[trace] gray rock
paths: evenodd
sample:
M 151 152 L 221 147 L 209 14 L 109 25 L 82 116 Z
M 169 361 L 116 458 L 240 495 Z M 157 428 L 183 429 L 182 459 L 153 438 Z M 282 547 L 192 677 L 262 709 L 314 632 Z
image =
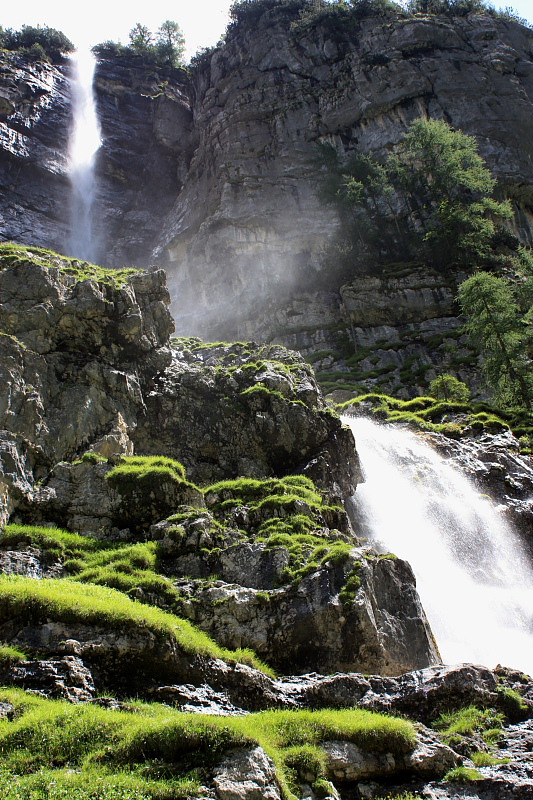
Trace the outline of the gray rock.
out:
M 257 747 L 231 751 L 214 770 L 213 779 L 217 798 L 221 800 L 281 800 L 281 795 L 276 778 L 274 764 L 261 747 Z

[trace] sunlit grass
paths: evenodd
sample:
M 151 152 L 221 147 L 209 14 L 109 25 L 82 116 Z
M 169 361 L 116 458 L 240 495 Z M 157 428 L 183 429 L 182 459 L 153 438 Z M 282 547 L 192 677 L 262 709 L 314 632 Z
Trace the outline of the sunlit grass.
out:
M 323 779 L 326 772 L 326 757 L 320 746 L 322 742 L 333 739 L 351 741 L 364 750 L 401 754 L 413 750 L 416 737 L 411 722 L 363 710 L 319 711 L 268 711 L 241 717 L 217 717 L 182 713 L 161 704 L 131 703 L 127 710 L 115 711 L 88 704 L 72 705 L 62 701 L 47 700 L 16 690 L 0 690 L 0 702 L 11 703 L 15 708 L 14 720 L 0 719 L 0 788 L 13 793 L 0 795 L 11 800 L 157 800 L 173 800 L 198 794 L 202 773 L 218 762 L 226 751 L 235 747 L 260 745 L 273 759 L 284 798 L 294 800 L 292 786 L 299 769 Z
M 108 629 L 133 630 L 145 630 L 155 635 L 159 640 L 167 638 L 173 640 L 183 652 L 191 654 L 202 654 L 232 662 L 243 659 L 252 666 L 265 670 L 265 665 L 245 650 L 237 653 L 218 646 L 209 636 L 193 626 L 189 621 L 177 617 L 158 608 L 132 600 L 122 593 L 108 587 L 81 583 L 66 579 L 48 579 L 38 580 L 17 576 L 0 576 L 0 619 L 5 620 L 15 618 L 34 622 L 52 619 L 68 623 L 80 623 L 100 626 Z

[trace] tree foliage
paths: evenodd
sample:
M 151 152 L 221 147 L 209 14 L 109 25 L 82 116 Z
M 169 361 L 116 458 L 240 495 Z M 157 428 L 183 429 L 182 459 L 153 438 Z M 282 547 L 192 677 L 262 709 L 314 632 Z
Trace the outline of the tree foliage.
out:
M 366 154 L 355 153 L 343 162 L 332 146 L 322 146 L 320 156 L 325 175 L 321 193 L 322 197 L 336 204 L 343 220 L 345 238 L 373 261 L 423 260 L 435 267 L 484 265 L 493 255 L 493 242 L 496 229 L 495 220 L 511 217 L 511 208 L 507 202 L 498 202 L 492 197 L 495 181 L 478 153 L 475 138 L 452 129 L 445 121 L 419 118 L 413 122 L 394 152 L 383 163 Z
M 442 374 L 430 382 L 428 391 L 431 396 L 438 400 L 449 402 L 466 403 L 470 398 L 470 390 L 466 384 L 450 374 Z
M 458 297 L 462 311 L 467 320 L 465 327 L 472 341 L 483 357 L 483 367 L 487 381 L 499 403 L 503 405 L 521 405 L 531 412 L 533 396 L 533 380 L 530 353 L 532 335 L 528 318 L 529 312 L 523 313 L 517 298 L 517 289 L 504 277 L 479 270 L 460 285 Z
M 129 34 L 129 45 L 123 45 L 110 41 L 97 44 L 92 49 L 96 56 L 102 58 L 135 56 L 145 62 L 161 66 L 177 67 L 182 65 L 185 46 L 185 41 L 179 24 L 171 20 L 165 20 L 155 34 L 146 26 L 139 22 L 134 25 Z
M 60 63 L 65 53 L 74 52 L 74 45 L 62 32 L 47 26 L 35 26 L 23 25 L 20 30 L 6 29 L 0 29 L 0 47 L 7 50 L 19 51 L 35 59 L 48 61 L 54 63 Z

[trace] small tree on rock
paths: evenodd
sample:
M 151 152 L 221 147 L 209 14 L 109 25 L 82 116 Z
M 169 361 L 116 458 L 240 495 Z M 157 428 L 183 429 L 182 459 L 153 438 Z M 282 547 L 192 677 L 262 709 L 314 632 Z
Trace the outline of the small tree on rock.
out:
M 161 24 L 158 31 L 156 41 L 156 48 L 158 55 L 158 59 L 171 66 L 177 66 L 181 64 L 185 47 L 185 40 L 179 24 L 171 20 L 167 20 Z
M 464 315 L 467 319 L 466 328 L 472 341 L 483 357 L 483 366 L 488 383 L 494 392 L 496 399 L 504 405 L 519 404 L 531 412 L 533 396 L 533 383 L 528 352 L 531 341 L 530 327 L 515 298 L 512 285 L 503 277 L 480 271 L 463 282 L 459 288 L 458 298 Z
M 148 51 L 152 44 L 153 37 L 151 32 L 148 27 L 140 23 L 136 23 L 129 33 L 130 46 L 136 51 L 140 53 Z
M 429 394 L 436 399 L 448 402 L 467 403 L 470 398 L 470 390 L 466 384 L 450 374 L 443 374 L 432 380 L 429 386 Z

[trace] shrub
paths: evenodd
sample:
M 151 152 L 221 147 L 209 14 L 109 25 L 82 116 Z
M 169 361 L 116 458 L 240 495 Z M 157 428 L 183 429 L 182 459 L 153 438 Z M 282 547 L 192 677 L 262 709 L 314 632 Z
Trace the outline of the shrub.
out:
M 439 400 L 449 401 L 461 403 L 466 403 L 470 398 L 470 391 L 467 385 L 450 374 L 442 374 L 430 382 L 429 387 L 429 393 L 434 397 Z
M 9 50 L 22 51 L 27 53 L 33 58 L 51 61 L 53 64 L 61 61 L 64 54 L 75 51 L 74 45 L 62 32 L 47 26 L 35 26 L 23 25 L 20 30 L 7 29 L 0 32 L 0 47 Z

